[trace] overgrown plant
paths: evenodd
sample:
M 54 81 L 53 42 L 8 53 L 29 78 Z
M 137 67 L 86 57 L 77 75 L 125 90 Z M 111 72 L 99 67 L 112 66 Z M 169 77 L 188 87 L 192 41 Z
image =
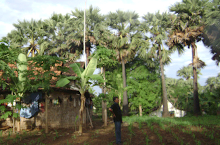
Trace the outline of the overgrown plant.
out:
M 88 65 L 83 71 L 82 67 L 81 69 L 77 63 L 74 63 L 70 65 L 70 66 L 77 75 L 76 76 L 64 77 L 60 79 L 59 80 L 56 85 L 60 87 L 63 87 L 70 83 L 70 81 L 74 81 L 74 86 L 78 88 L 81 95 L 81 104 L 79 112 L 79 117 L 80 121 L 79 126 L 79 131 L 80 135 L 82 133 L 83 117 L 83 113 L 85 106 L 85 93 L 88 89 L 91 82 L 88 81 L 91 80 L 96 80 L 103 81 L 103 77 L 102 79 L 101 75 L 95 74 L 93 74 L 97 66 L 97 60 L 94 55 L 94 57 L 92 57 Z

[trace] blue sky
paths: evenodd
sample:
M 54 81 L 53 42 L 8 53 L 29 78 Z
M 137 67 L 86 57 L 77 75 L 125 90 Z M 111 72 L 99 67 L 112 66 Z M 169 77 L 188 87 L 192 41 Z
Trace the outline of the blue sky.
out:
M 85 6 L 85 1 L 83 0 L 38 0 L 6 0 L 1 0 L 0 3 L 1 8 L 0 11 L 1 15 L 0 20 L 0 38 L 7 35 L 10 31 L 14 28 L 12 24 L 24 19 L 29 20 L 32 18 L 37 20 L 42 19 L 46 19 L 50 17 L 54 13 L 60 13 L 64 14 L 69 13 L 76 8 L 84 10 Z M 168 11 L 169 6 L 173 5 L 175 2 L 179 2 L 182 0 L 155 0 L 151 1 L 143 0 L 87 0 L 86 5 L 86 9 L 91 5 L 100 9 L 100 13 L 105 14 L 111 11 L 113 12 L 119 9 L 121 10 L 128 11 L 126 10 L 134 11 L 139 14 L 140 17 L 149 12 L 153 13 L 157 11 L 163 12 Z M 198 55 L 200 59 L 204 61 L 207 65 L 201 72 L 202 74 L 198 80 L 201 85 L 205 85 L 205 82 L 208 77 L 215 77 L 220 71 L 220 67 L 216 66 L 215 62 L 211 60 L 212 55 L 209 48 L 204 47 L 204 46 L 201 42 L 197 44 L 198 50 Z M 167 77 L 177 78 L 176 74 L 178 70 L 184 66 L 186 66 L 191 63 L 192 57 L 191 49 L 186 48 L 186 51 L 180 56 L 176 53 L 172 54 L 171 59 L 172 57 L 172 63 L 165 67 L 165 73 Z M 95 90 L 100 91 L 96 86 Z

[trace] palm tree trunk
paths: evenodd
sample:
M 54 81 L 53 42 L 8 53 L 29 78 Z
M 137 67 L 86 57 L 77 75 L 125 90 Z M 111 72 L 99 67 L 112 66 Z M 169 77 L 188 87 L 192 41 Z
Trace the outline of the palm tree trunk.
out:
M 123 94 L 123 114 L 126 116 L 128 116 L 128 110 L 129 112 L 128 107 L 128 102 L 127 91 L 125 90 Z M 122 71 L 123 83 L 123 87 L 124 89 L 127 85 L 126 84 L 126 77 L 125 66 L 125 62 L 123 56 L 122 59 Z
M 168 109 L 167 98 L 166 86 L 165 81 L 164 71 L 162 59 L 161 50 L 160 44 L 159 46 L 159 59 L 160 63 L 161 75 L 162 88 L 163 96 L 163 112 L 162 116 L 165 117 L 169 117 L 169 113 Z
M 82 133 L 83 121 L 83 115 L 85 103 L 85 94 L 83 93 L 81 93 L 81 104 L 79 112 L 79 117 L 80 121 L 79 126 L 79 133 L 81 134 Z
M 194 67 L 194 59 L 196 54 L 195 53 L 195 48 L 196 46 L 194 41 L 191 45 L 192 47 L 192 56 L 193 72 L 193 88 L 194 104 L 194 115 L 201 115 L 200 107 L 199 104 L 198 91 L 197 76 L 196 67 Z
M 36 55 L 34 54 L 35 50 L 33 48 L 32 50 L 31 54 L 32 52 L 32 57 L 34 57 Z
M 89 61 L 88 57 L 90 56 L 90 43 L 88 41 L 86 44 L 86 63 L 88 66 Z

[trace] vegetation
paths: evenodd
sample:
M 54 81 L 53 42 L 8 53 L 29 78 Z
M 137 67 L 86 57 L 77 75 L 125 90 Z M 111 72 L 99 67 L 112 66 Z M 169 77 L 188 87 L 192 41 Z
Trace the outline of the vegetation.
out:
M 56 66 L 58 70 L 69 71 L 61 65 L 67 62 L 75 62 L 79 58 L 83 51 L 83 11 L 76 9 L 69 14 L 64 15 L 60 14 L 54 14 L 49 18 L 45 20 L 33 20 L 28 21 L 24 20 L 14 24 L 15 29 L 2 38 L 0 42 L 0 83 L 1 91 L 8 91 L 11 93 L 6 98 L 0 100 L 0 104 L 9 102 L 13 103 L 15 99 L 21 98 L 26 91 L 32 92 L 37 91 L 41 87 L 46 95 L 52 90 L 51 83 L 52 78 L 56 78 L 56 84 L 60 87 L 70 87 L 71 85 L 79 89 L 81 96 L 81 107 L 79 111 L 80 126 L 79 130 L 82 134 L 82 115 L 85 105 L 85 92 L 91 91 L 91 85 L 98 85 L 104 90 L 93 100 L 98 113 L 101 101 L 104 125 L 107 126 L 107 109 L 112 103 L 112 97 L 116 95 L 119 96 L 120 105 L 123 110 L 123 115 L 136 114 L 143 116 L 150 113 L 155 110 L 163 104 L 163 117 L 170 116 L 167 103 L 168 99 L 176 108 L 186 111 L 188 116 L 192 114 L 197 115 L 204 113 L 210 115 L 217 115 L 220 110 L 220 75 L 208 78 L 206 82 L 206 86 L 200 86 L 197 80 L 201 70 L 206 64 L 198 58 L 196 42 L 203 41 L 206 46 L 210 46 L 210 49 L 213 54 L 212 59 L 219 63 L 219 33 L 220 27 L 219 25 L 220 9 L 218 0 L 209 1 L 203 0 L 185 0 L 175 4 L 170 7 L 172 13 L 147 13 L 140 19 L 139 15 L 135 12 L 117 10 L 106 15 L 101 15 L 99 9 L 91 6 L 86 12 L 86 54 L 88 66 L 84 69 L 75 63 L 70 65 L 76 75 L 74 76 L 64 76 L 51 71 L 51 67 Z M 164 71 L 164 65 L 171 63 L 170 54 L 175 51 L 183 53 L 186 47 L 192 48 L 192 63 L 177 71 L 177 75 L 181 79 L 166 78 Z M 160 119 L 159 123 L 155 117 L 150 118 L 140 117 L 139 121 L 146 119 L 149 125 L 149 120 L 153 120 L 160 125 L 163 123 L 177 122 L 182 119 L 169 119 L 171 118 Z M 0 108 L 1 114 L 1 118 L 7 118 L 8 116 L 19 117 L 19 115 L 6 110 L 1 104 Z M 163 136 L 159 134 L 159 130 L 153 131 L 158 137 L 161 143 L 164 141 Z M 93 74 L 97 67 L 102 69 L 101 74 Z M 19 110 L 23 106 L 18 103 L 14 108 Z M 132 127 L 130 125 L 130 137 L 133 137 Z M 26 69 L 27 65 L 36 69 Z M 149 139 L 146 135 L 145 139 L 149 144 Z M 20 53 L 23 57 L 18 58 Z M 174 136 L 177 140 L 179 136 Z M 93 83 L 89 80 L 95 80 Z M 198 140 L 194 141 L 199 144 Z M 14 67 L 18 64 L 18 68 Z M 183 142 L 179 139 L 179 143 Z

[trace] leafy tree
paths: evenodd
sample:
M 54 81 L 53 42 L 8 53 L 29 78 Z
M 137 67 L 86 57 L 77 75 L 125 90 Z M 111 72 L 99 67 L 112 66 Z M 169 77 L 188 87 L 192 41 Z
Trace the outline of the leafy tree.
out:
M 5 103 L 9 103 L 9 102 L 13 104 L 13 103 L 15 99 L 21 97 L 17 94 L 19 93 L 23 93 L 25 91 L 23 90 L 19 90 L 21 89 L 19 80 L 15 73 L 18 70 L 14 67 L 9 67 L 12 65 L 16 66 L 16 62 L 18 62 L 18 58 L 19 50 L 14 50 L 10 48 L 6 41 L 1 40 L 0 43 L 0 50 L 1 48 L 0 57 L 0 85 L 2 88 L 2 90 L 8 90 L 14 92 L 13 94 L 7 95 L 5 99 L 0 100 L 0 104 Z M 6 109 L 4 106 L 0 106 L 0 110 L 3 114 L 2 113 L 1 118 L 5 118 L 5 120 L 8 116 L 12 115 L 12 112 L 10 111 L 6 111 Z M 13 113 L 13 118 L 15 117 L 19 117 L 17 113 Z M 18 109 L 20 108 L 20 105 L 16 105 L 15 108 Z
M 161 101 L 161 86 L 160 75 L 157 70 L 159 69 L 156 67 L 149 67 L 145 62 L 145 61 L 139 58 L 135 58 L 132 62 L 129 62 L 129 66 L 127 66 L 127 69 L 129 69 L 128 77 L 127 79 L 129 88 L 128 90 L 129 98 L 130 106 L 131 110 L 137 110 L 138 107 L 140 116 L 142 116 L 142 110 L 146 113 L 148 113 L 154 108 L 160 105 Z
M 81 106 L 79 112 L 80 123 L 79 126 L 79 132 L 82 133 L 83 117 L 83 113 L 85 105 L 85 93 L 88 89 L 91 82 L 89 82 L 90 79 L 97 80 L 103 81 L 101 80 L 103 80 L 101 76 L 97 74 L 93 74 L 97 66 L 97 60 L 94 56 L 90 61 L 88 65 L 84 71 L 82 68 L 81 68 L 75 63 L 70 65 L 70 66 L 77 75 L 77 76 L 64 77 L 58 80 L 56 85 L 60 87 L 63 87 L 70 83 L 71 80 L 74 81 L 74 85 L 78 88 L 81 95 Z
M 163 117 L 167 117 L 169 116 L 167 100 L 167 96 L 165 80 L 164 71 L 164 64 L 170 62 L 170 56 L 171 52 L 165 49 L 164 50 L 163 44 L 164 42 L 167 38 L 167 34 L 169 23 L 169 14 L 165 13 L 161 14 L 158 12 L 154 14 L 148 13 L 148 14 L 143 16 L 143 18 L 144 20 L 142 25 L 146 25 L 151 36 L 148 38 L 146 39 L 150 39 L 152 43 L 152 45 L 150 48 L 150 49 L 147 54 L 147 57 L 152 58 L 159 59 L 160 64 L 161 78 L 163 94 Z
M 206 80 L 206 84 L 205 88 L 206 88 L 201 94 L 200 92 L 201 106 L 201 107 L 205 113 L 212 115 L 217 115 L 217 112 L 220 111 L 219 108 L 220 101 L 219 97 L 220 93 L 219 94 L 220 90 L 220 75 L 219 73 L 217 77 L 210 77 Z
M 206 9 L 207 1 L 205 0 L 184 0 L 180 3 L 177 3 L 174 5 L 170 7 L 170 11 L 174 12 L 178 16 L 173 17 L 172 24 L 172 29 L 170 32 L 169 38 L 168 45 L 171 49 L 175 46 L 183 50 L 185 46 L 191 47 L 192 49 L 192 61 L 191 65 L 193 66 L 193 81 L 194 87 L 193 85 L 194 90 L 193 95 L 194 93 L 194 114 L 197 115 L 201 114 L 199 103 L 198 93 L 197 78 L 197 74 L 196 72 L 197 68 L 201 68 L 205 66 L 205 63 L 199 59 L 197 52 L 197 48 L 196 43 L 202 39 L 202 35 L 204 31 L 205 22 L 204 19 Z
M 101 73 L 103 76 L 104 80 L 106 80 L 105 77 L 105 72 L 106 68 L 109 68 L 113 66 L 117 63 L 115 59 L 116 59 L 115 56 L 114 50 L 106 49 L 105 47 L 97 46 L 97 50 L 94 53 L 95 56 L 96 54 L 98 61 L 98 68 L 101 68 Z M 102 88 L 102 92 L 104 95 L 102 102 L 102 110 L 103 108 L 102 115 L 104 123 L 104 126 L 107 126 L 107 102 L 105 101 L 106 89 L 106 82 L 104 82 L 104 84 Z
M 168 99 L 176 108 L 187 111 L 188 112 L 190 112 L 194 109 L 191 107 L 193 104 L 193 102 L 191 100 L 193 96 L 192 97 L 193 88 L 192 84 L 193 80 L 191 79 L 186 80 L 180 79 L 166 78 L 166 83 Z
M 110 30 L 114 33 L 111 38 L 112 43 L 109 43 L 108 49 L 109 48 L 111 48 L 116 50 L 117 56 L 118 61 L 122 64 L 122 69 L 123 85 L 124 89 L 127 85 L 126 82 L 126 78 L 125 65 L 127 61 L 135 55 L 137 49 L 139 48 L 141 35 L 140 34 L 137 30 L 139 23 L 138 17 L 140 16 L 134 12 L 125 12 L 118 10 L 114 13 L 111 12 L 107 15 L 106 20 L 106 24 L 109 26 Z M 128 101 L 127 92 L 125 89 L 123 99 L 123 113 L 124 115 L 128 115 Z

